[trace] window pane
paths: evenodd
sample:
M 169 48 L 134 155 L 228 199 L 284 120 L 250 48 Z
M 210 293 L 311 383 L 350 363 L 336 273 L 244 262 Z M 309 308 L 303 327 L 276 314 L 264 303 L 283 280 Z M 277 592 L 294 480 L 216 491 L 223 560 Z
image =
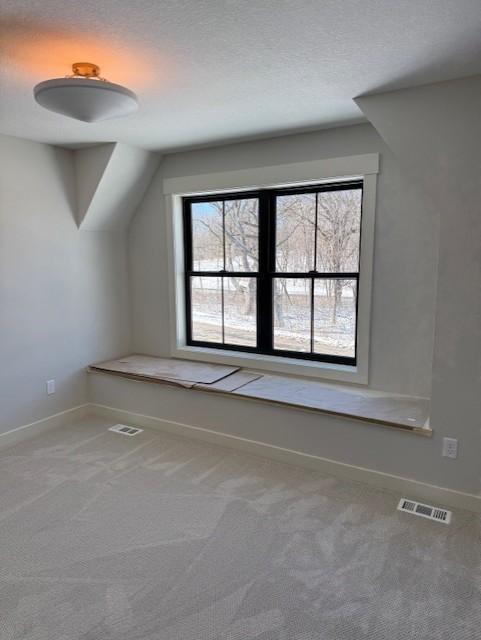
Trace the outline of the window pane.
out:
M 280 196 L 276 198 L 276 270 L 287 272 L 308 272 L 314 268 L 315 209 L 316 198 L 315 193 Z
M 225 200 L 225 228 L 226 250 L 226 261 L 225 270 L 230 271 L 258 271 L 258 199 L 253 199 Z
M 193 276 L 191 279 L 191 304 L 192 326 L 192 340 L 222 343 L 222 279 L 218 277 L 207 277 Z
M 324 279 L 316 279 L 314 287 L 314 353 L 355 357 L 356 307 L 357 285 L 356 280 Z
M 321 272 L 344 272 L 348 271 L 357 272 L 359 268 L 359 253 L 362 193 L 362 189 L 351 189 L 338 191 L 320 192 L 318 196 L 318 223 L 317 246 L 317 270 Z
M 192 203 L 191 207 L 192 227 L 192 270 L 216 271 L 224 268 L 223 261 L 223 225 L 222 202 L 203 202 L 201 203 Z
M 225 343 L 255 347 L 257 345 L 256 322 L 256 287 L 257 283 L 255 278 L 223 278 L 224 284 L 224 339 Z
M 273 307 L 274 323 L 274 349 L 310 352 L 311 322 L 311 304 L 310 300 L 311 288 L 311 279 L 273 278 L 273 293 L 274 303 Z

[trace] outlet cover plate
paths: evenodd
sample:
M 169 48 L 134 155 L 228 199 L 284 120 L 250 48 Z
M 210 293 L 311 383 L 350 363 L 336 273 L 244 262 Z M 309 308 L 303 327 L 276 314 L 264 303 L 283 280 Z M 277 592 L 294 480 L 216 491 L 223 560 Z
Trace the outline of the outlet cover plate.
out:
M 443 457 L 457 458 L 458 452 L 458 440 L 454 438 L 449 438 L 445 437 L 443 440 Z

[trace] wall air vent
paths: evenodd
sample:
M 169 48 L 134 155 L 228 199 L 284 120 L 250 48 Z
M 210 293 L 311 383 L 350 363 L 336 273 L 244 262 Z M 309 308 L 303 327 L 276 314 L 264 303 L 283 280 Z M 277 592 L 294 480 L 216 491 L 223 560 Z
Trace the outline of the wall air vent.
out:
M 432 520 L 449 524 L 451 520 L 452 512 L 441 508 L 440 508 L 416 502 L 402 497 L 396 509 Z
M 126 425 L 121 424 L 117 424 L 109 428 L 108 430 L 117 433 L 122 434 L 120 435 L 134 436 L 142 432 L 144 430 Z

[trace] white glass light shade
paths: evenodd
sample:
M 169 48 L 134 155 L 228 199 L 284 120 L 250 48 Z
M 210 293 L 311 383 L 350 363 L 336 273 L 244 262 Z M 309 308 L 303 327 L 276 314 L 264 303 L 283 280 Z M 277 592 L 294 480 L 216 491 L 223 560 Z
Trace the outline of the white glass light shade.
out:
M 133 113 L 138 107 L 137 97 L 132 91 L 120 85 L 101 80 L 78 77 L 68 77 L 48 80 L 40 83 L 34 87 L 35 100 L 44 108 L 84 122 L 94 122 L 127 115 Z

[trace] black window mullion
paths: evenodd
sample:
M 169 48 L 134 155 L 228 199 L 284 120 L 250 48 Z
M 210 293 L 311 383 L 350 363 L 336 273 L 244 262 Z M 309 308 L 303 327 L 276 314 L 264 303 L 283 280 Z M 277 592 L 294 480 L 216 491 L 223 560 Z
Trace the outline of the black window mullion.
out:
M 272 223 L 271 198 L 267 190 L 259 193 L 259 273 L 257 291 L 257 313 L 258 345 L 258 350 L 265 353 L 272 350 L 273 335 L 272 334 L 272 279 L 269 274 L 270 268 L 272 235 L 271 230 Z
M 183 201 L 183 226 L 184 248 L 184 262 L 185 302 L 186 334 L 186 340 L 187 344 L 190 344 L 192 340 L 192 324 L 191 301 L 191 278 L 190 273 L 192 269 L 192 231 L 191 208 L 190 203 L 186 200 Z
M 237 278 L 246 277 L 251 277 L 258 278 L 258 272 L 250 272 L 224 271 L 215 271 L 193 270 L 188 272 L 189 275 L 203 276 L 206 277 L 218 277 L 223 275 L 227 275 L 231 277 L 239 277 Z
M 226 200 L 222 201 L 222 223 L 223 245 L 223 267 L 222 271 L 225 272 L 226 270 L 226 236 L 225 227 L 226 229 L 225 222 L 225 201 Z
M 192 340 L 192 322 L 191 297 L 192 293 L 191 288 L 191 277 L 186 271 L 185 278 L 185 305 L 186 327 L 186 340 L 188 345 Z
M 318 279 L 357 279 L 359 276 L 359 272 L 315 272 L 312 271 L 308 272 L 276 272 L 269 275 L 281 278 L 292 279 L 308 279 L 314 277 Z
M 192 234 L 191 210 L 190 203 L 184 199 L 183 208 L 183 229 L 184 251 L 184 269 L 186 273 L 192 271 Z
M 222 343 L 226 344 L 225 343 L 225 324 L 224 320 L 225 316 L 225 311 L 224 290 L 224 281 L 225 281 L 223 277 L 221 277 L 221 298 L 222 320 Z
M 286 195 L 318 192 L 318 193 L 338 191 L 346 190 L 361 189 L 363 188 L 363 183 L 359 180 L 352 181 L 329 183 L 318 185 L 308 185 L 300 187 L 292 186 L 294 187 L 282 187 L 269 189 L 270 192 L 276 195 Z
M 314 264 L 313 268 L 314 272 L 317 272 L 317 253 L 318 231 L 318 204 L 319 194 L 320 193 L 316 192 L 315 197 L 315 213 L 314 236 L 314 257 L 313 264 Z M 312 337 L 311 340 L 312 343 Z
M 313 276 L 310 280 L 310 354 L 314 353 L 314 279 Z
M 226 236 L 225 213 L 225 199 L 222 202 L 222 224 L 223 246 L 223 273 L 226 273 Z M 222 343 L 225 344 L 225 308 L 224 285 L 224 279 L 222 276 L 221 281 L 221 300 L 222 322 Z

